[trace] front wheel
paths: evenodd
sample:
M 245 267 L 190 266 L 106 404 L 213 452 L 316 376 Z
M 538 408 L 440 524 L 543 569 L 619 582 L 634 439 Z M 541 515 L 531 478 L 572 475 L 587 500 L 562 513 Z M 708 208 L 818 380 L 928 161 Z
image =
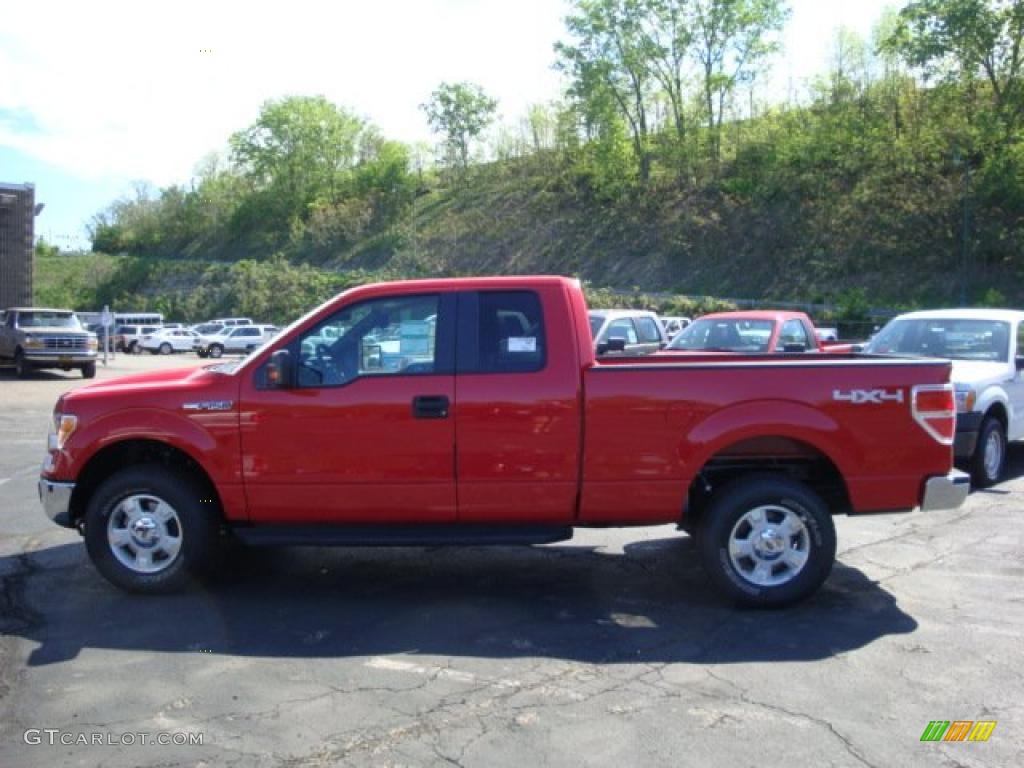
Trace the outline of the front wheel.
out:
M 729 484 L 716 494 L 702 517 L 698 538 L 698 545 L 705 569 L 717 588 L 737 603 L 750 606 L 778 608 L 800 601 L 815 592 L 829 576 L 835 558 L 836 535 L 831 515 L 821 498 L 805 485 L 787 478 L 770 475 L 752 475 Z
M 14 362 L 16 376 L 21 379 L 28 378 L 31 373 L 31 366 L 26 359 L 22 351 L 18 350 L 15 355 Z
M 159 350 L 160 355 L 170 355 L 173 351 L 170 343 L 165 342 L 160 345 Z
M 220 358 L 223 354 L 224 350 L 223 346 L 218 344 L 213 344 L 209 349 L 209 353 L 211 357 L 216 358 Z
M 164 593 L 174 591 L 187 584 L 193 576 L 206 570 L 212 563 L 219 523 L 216 514 L 202 500 L 210 496 L 191 478 L 153 463 L 121 470 L 105 480 L 94 492 L 86 508 L 85 542 L 89 556 L 102 575 L 115 585 L 127 591 L 143 593 Z
M 96 375 L 96 362 L 85 363 L 81 368 L 82 376 L 86 379 L 93 379 Z
M 1005 431 L 1001 422 L 996 418 L 989 416 L 983 421 L 978 440 L 977 446 L 971 460 L 971 473 L 974 486 L 981 488 L 987 488 L 999 482 L 1005 469 L 1007 440 Z

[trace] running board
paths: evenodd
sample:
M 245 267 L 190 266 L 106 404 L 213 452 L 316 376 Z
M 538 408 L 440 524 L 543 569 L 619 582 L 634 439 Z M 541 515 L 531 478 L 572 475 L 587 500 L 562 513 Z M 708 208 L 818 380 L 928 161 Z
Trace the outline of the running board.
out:
M 423 546 L 500 546 L 545 544 L 568 540 L 573 537 L 573 528 L 569 526 L 481 525 L 441 524 L 437 525 L 302 525 L 298 526 L 266 525 L 233 527 L 232 532 L 242 543 L 251 546 L 390 547 Z

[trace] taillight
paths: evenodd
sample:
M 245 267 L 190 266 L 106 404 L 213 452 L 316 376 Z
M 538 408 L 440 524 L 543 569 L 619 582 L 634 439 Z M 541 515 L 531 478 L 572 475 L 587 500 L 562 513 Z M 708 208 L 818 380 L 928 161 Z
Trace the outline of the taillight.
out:
M 942 385 L 920 385 L 912 389 L 912 413 L 915 420 L 926 432 L 943 445 L 950 445 L 954 443 L 956 428 L 956 403 L 954 389 L 952 383 Z

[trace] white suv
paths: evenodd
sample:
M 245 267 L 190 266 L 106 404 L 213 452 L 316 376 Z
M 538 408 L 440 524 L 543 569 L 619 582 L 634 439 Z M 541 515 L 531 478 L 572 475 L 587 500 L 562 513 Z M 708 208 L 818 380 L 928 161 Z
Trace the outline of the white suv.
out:
M 985 487 L 1000 481 L 1005 468 L 1007 440 L 1024 440 L 1024 311 L 973 309 L 957 309 L 915 312 L 895 317 L 864 347 L 863 352 L 874 354 L 916 355 L 949 359 L 952 363 L 952 381 L 955 385 L 958 416 L 954 451 L 956 458 L 968 463 L 975 485 Z
M 268 325 L 240 325 L 233 327 L 226 327 L 219 333 L 214 335 L 202 336 L 194 342 L 193 348 L 201 358 L 209 357 L 218 358 L 227 353 L 247 353 L 261 346 L 277 334 L 279 330 L 276 326 Z

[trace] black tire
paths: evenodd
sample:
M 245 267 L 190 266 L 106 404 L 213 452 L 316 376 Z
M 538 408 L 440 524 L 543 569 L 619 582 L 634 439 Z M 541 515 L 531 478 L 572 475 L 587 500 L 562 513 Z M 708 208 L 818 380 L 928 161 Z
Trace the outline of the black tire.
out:
M 822 499 L 804 484 L 780 476 L 761 474 L 739 479 L 716 493 L 701 518 L 697 541 L 704 567 L 715 586 L 736 603 L 753 607 L 778 608 L 800 601 L 815 592 L 829 576 L 835 559 L 836 535 L 831 514 Z M 767 506 L 770 511 L 761 513 L 771 535 L 771 544 L 801 550 L 793 556 L 804 556 L 803 565 L 783 581 L 767 584 L 757 584 L 753 568 L 759 563 L 766 566 L 771 579 L 785 579 L 788 572 L 794 570 L 781 553 L 766 553 L 763 560 L 760 555 L 738 556 L 739 566 L 730 553 L 730 542 L 734 533 L 747 529 L 751 538 L 756 534 L 745 515 Z M 803 530 L 786 538 L 769 518 L 797 519 Z M 757 537 L 754 541 L 768 547 L 764 539 Z M 769 563 L 765 560 L 772 557 L 780 558 Z
M 103 482 L 91 496 L 86 509 L 85 542 L 89 556 L 102 575 L 117 587 L 131 592 L 154 594 L 173 592 L 189 584 L 193 578 L 209 571 L 214 561 L 220 521 L 218 515 L 202 500 L 210 494 L 193 478 L 156 464 L 144 464 L 119 471 Z M 119 504 L 134 496 L 152 497 L 169 505 L 177 515 L 173 526 L 181 542 L 174 556 L 165 558 L 158 571 L 150 573 L 141 572 L 125 565 L 114 552 L 114 547 L 109 540 L 108 526 L 112 514 L 121 514 Z
M 19 379 L 27 379 L 31 374 L 32 368 L 26 359 L 23 352 L 20 349 L 16 351 L 14 359 L 15 373 Z
M 224 354 L 224 349 L 222 345 L 218 344 L 213 344 L 209 349 L 209 355 L 213 358 L 219 358 Z
M 970 462 L 970 469 L 973 485 L 979 488 L 987 488 L 997 483 L 1001 480 L 1005 470 L 1007 451 L 1007 441 L 1005 429 L 999 419 L 989 416 L 984 419 L 979 434 L 978 441 Z
M 81 371 L 83 378 L 88 379 L 95 378 L 96 374 L 96 362 L 91 362 L 86 364 L 81 367 Z
M 128 346 L 127 352 L 130 354 L 141 354 L 142 350 L 141 347 L 137 341 L 132 341 Z
M 170 344 L 165 342 L 160 345 L 159 350 L 160 355 L 170 355 L 173 351 L 173 350 Z

